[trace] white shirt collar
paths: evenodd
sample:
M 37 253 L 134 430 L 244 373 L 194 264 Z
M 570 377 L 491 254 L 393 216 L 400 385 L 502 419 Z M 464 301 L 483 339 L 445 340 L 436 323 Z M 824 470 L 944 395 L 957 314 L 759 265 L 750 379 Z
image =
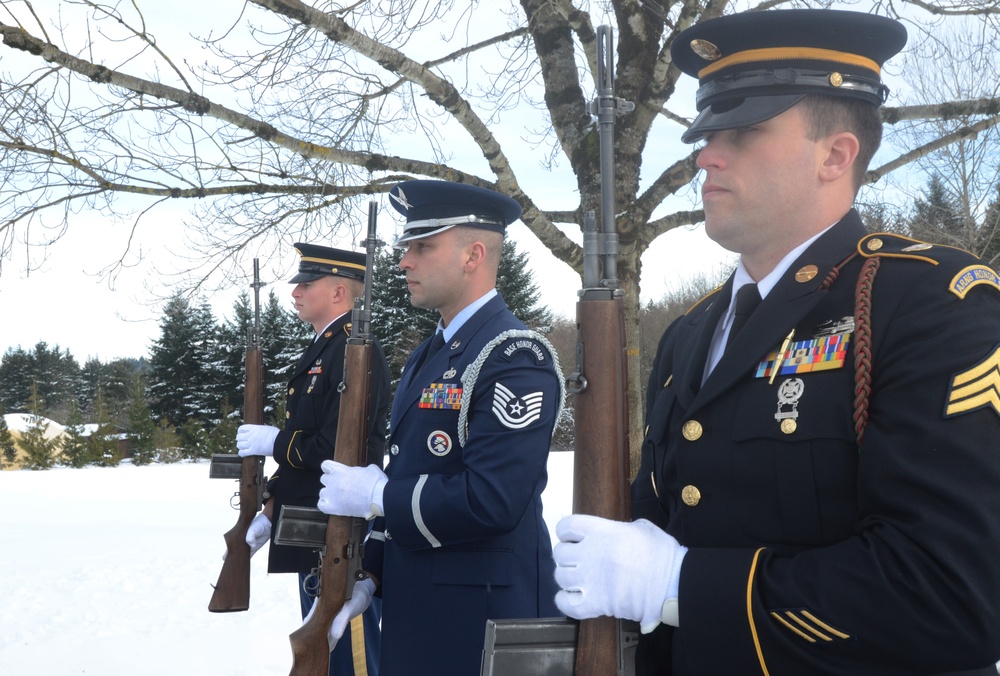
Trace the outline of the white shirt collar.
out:
M 442 331 L 444 339 L 446 343 L 450 342 L 452 338 L 465 323 L 483 306 L 499 293 L 493 288 L 459 312 L 447 327 L 443 327 L 440 318 L 439 320 L 437 330 Z

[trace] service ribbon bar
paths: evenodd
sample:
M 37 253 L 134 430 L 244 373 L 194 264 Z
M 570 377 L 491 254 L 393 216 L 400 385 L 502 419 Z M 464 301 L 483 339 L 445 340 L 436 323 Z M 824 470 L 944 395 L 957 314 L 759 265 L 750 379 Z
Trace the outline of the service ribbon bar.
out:
M 835 369 L 843 366 L 850 345 L 851 333 L 835 334 L 792 343 L 781 355 L 776 351 L 771 353 L 757 366 L 755 378 L 769 378 L 776 362 L 781 357 L 778 375 L 788 375 Z
M 447 409 L 456 410 L 460 409 L 461 404 L 462 388 L 457 386 L 444 383 L 433 383 L 428 387 L 423 389 L 418 407 L 424 409 Z

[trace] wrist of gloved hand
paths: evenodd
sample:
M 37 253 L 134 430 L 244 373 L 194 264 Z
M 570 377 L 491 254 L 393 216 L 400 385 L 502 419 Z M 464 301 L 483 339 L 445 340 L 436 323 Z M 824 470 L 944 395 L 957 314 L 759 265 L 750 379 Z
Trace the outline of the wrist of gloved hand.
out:
M 333 620 L 327 634 L 329 649 L 332 652 L 345 632 L 348 625 L 352 619 L 362 614 L 369 606 L 375 590 L 375 583 L 370 579 L 366 579 L 355 583 L 351 598 L 346 601 Z M 315 599 L 312 607 L 304 620 L 304 624 L 309 622 L 316 607 Z
M 263 513 L 258 513 L 254 518 L 248 528 L 245 539 L 250 548 L 250 553 L 251 557 L 262 548 L 265 543 L 269 540 L 271 532 L 272 524 L 271 520 Z
M 553 550 L 556 567 L 555 578 L 561 589 L 556 596 L 557 607 L 567 615 L 579 619 L 609 616 L 639 621 L 642 633 L 649 633 L 662 621 L 677 627 L 679 623 L 678 589 L 681 565 L 687 550 L 671 536 L 646 520 L 624 523 L 586 515 L 569 515 L 557 524 L 556 533 L 560 541 Z
M 280 430 L 273 426 L 253 424 L 244 424 L 239 426 L 236 436 L 236 444 L 239 457 L 258 456 L 272 456 L 275 440 Z
M 317 507 L 326 514 L 357 517 L 371 519 L 377 516 L 384 516 L 383 493 L 388 479 L 382 470 L 375 465 L 370 465 L 363 467 L 349 467 L 339 462 L 327 460 L 322 463 L 323 474 L 321 480 L 323 487 L 320 492 Z

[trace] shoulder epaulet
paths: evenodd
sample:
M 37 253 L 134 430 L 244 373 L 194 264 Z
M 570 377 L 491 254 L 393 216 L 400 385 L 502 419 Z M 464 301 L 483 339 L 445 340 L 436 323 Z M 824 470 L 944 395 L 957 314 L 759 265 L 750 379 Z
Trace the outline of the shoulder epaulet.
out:
M 690 307 L 685 314 L 689 314 L 704 303 L 707 300 L 711 298 L 719 292 L 723 288 L 724 284 L 718 286 L 708 293 L 701 298 Z
M 935 265 L 939 264 L 941 255 L 949 251 L 961 251 L 960 249 L 943 245 L 934 244 L 896 234 L 880 232 L 868 235 L 859 240 L 857 248 L 858 252 L 866 258 L 879 257 L 899 258 L 924 261 Z
M 949 284 L 949 291 L 963 299 L 971 288 L 983 284 L 1000 290 L 1000 275 L 991 267 L 966 250 L 944 245 L 932 244 L 890 233 L 876 233 L 862 238 L 858 244 L 858 252 L 866 258 L 885 257 L 925 261 L 935 265 L 946 262 L 957 269 Z

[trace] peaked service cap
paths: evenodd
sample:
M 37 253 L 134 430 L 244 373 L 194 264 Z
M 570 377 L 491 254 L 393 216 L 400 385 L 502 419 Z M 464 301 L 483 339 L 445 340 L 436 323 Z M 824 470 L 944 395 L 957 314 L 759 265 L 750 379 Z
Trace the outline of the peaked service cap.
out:
M 521 213 L 521 206 L 513 199 L 495 191 L 473 185 L 437 180 L 411 180 L 396 184 L 389 192 L 389 203 L 407 219 L 402 235 L 393 244 L 397 248 L 409 241 L 433 235 L 457 226 L 474 227 L 504 233 L 506 226 L 518 219 Z
M 810 93 L 858 99 L 881 107 L 888 95 L 888 87 L 881 82 L 881 65 L 903 48 L 907 39 L 906 28 L 896 20 L 858 12 L 817 9 L 797 9 L 739 13 L 701 22 L 679 33 L 670 45 L 673 62 L 685 73 L 700 79 L 696 102 L 699 115 L 681 138 L 686 144 L 698 141 L 707 133 L 759 123 L 786 111 Z
M 302 243 L 294 243 L 294 247 L 301 257 L 297 273 L 288 283 L 298 283 L 314 281 L 325 276 L 339 276 L 364 281 L 366 270 L 366 254 L 317 245 Z

